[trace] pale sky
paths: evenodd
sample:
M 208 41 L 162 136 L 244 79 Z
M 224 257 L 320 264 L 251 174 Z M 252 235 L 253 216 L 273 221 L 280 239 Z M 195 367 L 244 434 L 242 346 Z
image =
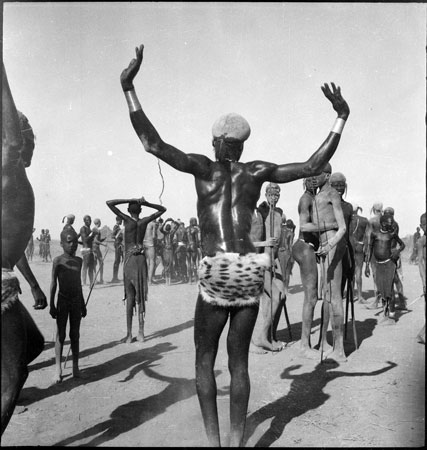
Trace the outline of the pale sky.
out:
M 426 5 L 422 3 L 289 3 L 106 2 L 40 3 L 5 1 L 3 5 L 3 59 L 17 108 L 26 114 L 36 134 L 36 146 L 31 167 L 26 171 L 34 189 L 36 204 L 35 237 L 43 227 L 49 229 L 53 239 L 58 239 L 64 215 L 72 213 L 76 215 L 75 228 L 80 228 L 85 214 L 100 218 L 103 225 L 114 226 L 115 218 L 104 202 L 109 199 L 143 197 L 153 203 L 161 203 L 168 209 L 163 218 L 180 218 L 188 225 L 189 218 L 196 215 L 196 199 L 193 176 L 176 171 L 160 161 L 164 192 L 157 158 L 145 152 L 130 123 L 127 106 L 119 81 L 120 74 L 134 56 L 136 45 L 145 44 L 144 61 L 134 83 L 141 105 L 163 140 L 188 153 L 200 153 L 213 157 L 210 128 L 220 115 L 230 112 L 242 114 L 249 122 L 252 131 L 240 161 L 263 160 L 279 164 L 306 161 L 326 138 L 337 115 L 319 87 L 326 82 L 339 85 L 351 111 L 338 148 L 331 160 L 333 171 L 346 175 L 348 186 L 346 200 L 362 205 L 364 217 L 369 217 L 372 204 L 377 201 L 394 208 L 402 236 L 413 233 L 425 208 L 426 156 Z M 302 193 L 302 180 L 283 184 L 278 206 L 298 225 L 297 203 Z M 142 215 L 150 215 L 154 210 L 143 208 Z M 259 202 L 265 199 L 263 190 Z

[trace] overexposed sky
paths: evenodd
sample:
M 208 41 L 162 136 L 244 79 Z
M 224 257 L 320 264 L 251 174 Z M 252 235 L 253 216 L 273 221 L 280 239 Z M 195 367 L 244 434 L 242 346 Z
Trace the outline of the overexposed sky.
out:
M 106 2 L 40 3 L 5 1 L 3 5 L 3 58 L 16 105 L 29 119 L 37 138 L 32 164 L 27 171 L 36 197 L 35 236 L 48 227 L 54 240 L 59 238 L 63 215 L 76 214 L 75 228 L 81 227 L 85 213 L 112 227 L 116 219 L 104 202 L 109 199 L 145 196 L 148 201 L 163 204 L 168 210 L 162 217 L 180 218 L 188 225 L 189 218 L 196 215 L 196 199 L 193 176 L 174 170 L 145 152 L 130 123 L 127 106 L 119 81 L 120 74 L 134 56 L 136 45 L 145 44 L 143 64 L 134 84 L 143 109 L 165 141 L 188 153 L 202 153 L 212 157 L 211 126 L 223 113 L 236 112 L 247 118 L 252 130 L 241 159 L 245 162 L 258 159 L 280 163 L 306 161 L 328 135 L 337 115 L 319 87 L 332 81 L 340 86 L 351 110 L 339 147 L 331 160 L 332 169 L 346 175 L 348 186 L 346 201 L 360 203 L 367 218 L 375 200 L 393 208 L 403 236 L 414 232 L 425 209 L 426 153 L 426 5 L 421 3 L 289 3 Z M 302 192 L 302 180 L 282 185 L 280 204 L 286 215 L 298 224 L 297 204 Z M 143 208 L 143 215 L 150 215 L 153 210 Z

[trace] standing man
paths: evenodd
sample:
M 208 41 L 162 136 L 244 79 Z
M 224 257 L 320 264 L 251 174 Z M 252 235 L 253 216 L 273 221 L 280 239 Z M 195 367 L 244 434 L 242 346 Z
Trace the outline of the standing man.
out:
M 93 251 L 93 242 L 95 234 L 90 227 L 92 222 L 90 215 L 85 215 L 83 219 L 84 225 L 80 229 L 80 235 L 83 247 L 82 246 L 81 252 L 83 260 L 82 275 L 82 284 L 86 286 L 87 274 L 89 277 L 89 285 L 92 286 L 94 277 L 95 261 Z
M 406 303 L 406 298 L 403 292 L 403 282 L 402 284 L 403 277 L 403 273 L 402 264 L 400 256 L 399 256 L 396 262 L 396 269 L 394 277 L 393 284 L 396 288 L 398 296 L 398 301 L 393 300 L 395 304 L 396 309 L 403 310 L 407 310 Z M 386 207 L 383 214 L 391 216 L 393 219 L 393 223 L 394 229 L 397 235 L 399 235 L 399 226 L 395 219 L 394 214 L 394 208 L 390 207 Z M 392 246 L 392 250 L 395 250 L 397 246 L 397 241 L 393 239 Z M 394 291 L 393 296 L 394 298 Z
M 375 202 L 371 209 L 371 216 L 368 221 L 368 225 L 366 233 L 365 244 L 365 273 L 366 271 L 366 263 L 370 263 L 373 279 L 375 294 L 375 299 L 373 303 L 369 305 L 365 305 L 367 309 L 377 309 L 382 306 L 380 306 L 380 296 L 377 288 L 376 279 L 376 265 L 375 256 L 373 252 L 368 261 L 368 257 L 371 253 L 368 248 L 370 237 L 372 232 L 378 232 L 380 228 L 380 218 L 383 212 L 383 203 L 379 202 Z
M 34 238 L 32 233 L 31 235 L 26 248 L 25 253 L 28 261 L 32 261 L 34 252 Z M 33 230 L 33 234 L 35 230 L 35 228 L 34 227 Z
M 180 283 L 188 283 L 187 260 L 187 250 L 188 240 L 187 231 L 184 222 L 181 222 L 178 218 L 179 225 L 174 235 L 173 244 L 174 242 L 174 257 L 175 273 Z
M 93 244 L 94 264 L 94 272 L 97 273 L 97 269 L 96 268 L 99 264 L 99 269 L 100 279 L 96 284 L 104 284 L 103 275 L 104 263 L 103 256 L 101 251 L 100 246 L 107 246 L 103 243 L 107 237 L 103 238 L 101 236 L 101 219 L 97 218 L 93 220 L 95 227 L 91 230 L 94 234 Z
M 283 287 L 282 294 L 286 302 L 286 300 L 288 293 L 289 284 L 294 264 L 294 259 L 292 255 L 292 248 L 294 240 L 296 227 L 294 223 L 290 218 L 286 220 L 286 216 L 284 214 L 282 217 L 281 232 L 278 244 L 278 258 L 281 268 Z
M 354 261 L 355 267 L 354 274 L 353 285 L 357 290 L 357 294 L 355 297 L 359 302 L 361 304 L 365 304 L 368 302 L 363 298 L 362 283 L 362 275 L 364 259 L 365 259 L 364 252 L 364 242 L 368 225 L 368 219 L 358 214 L 359 210 L 363 211 L 359 205 L 353 203 L 352 208 L 352 219 L 350 223 L 350 228 L 349 232 L 350 240 L 354 253 Z
M 339 88 L 332 83 L 332 91 L 326 83 L 321 89 L 338 114 L 334 127 L 318 150 L 305 162 L 280 165 L 262 161 L 239 163 L 245 141 L 250 135 L 249 123 L 241 116 L 236 114 L 228 114 L 219 118 L 212 128 L 215 161 L 202 154 L 186 153 L 163 141 L 143 111 L 136 94 L 133 81 L 141 66 L 144 46 L 136 47 L 136 57 L 121 74 L 121 83 L 129 109 L 131 122 L 145 150 L 180 171 L 193 175 L 198 199 L 197 209 L 201 233 L 203 257 L 199 272 L 199 294 L 197 299 L 194 326 L 194 336 L 196 351 L 196 387 L 209 444 L 213 446 L 221 446 L 216 398 L 217 394 L 214 369 L 219 340 L 226 323 L 230 319 L 227 341 L 230 375 L 230 446 L 242 446 L 250 388 L 248 365 L 248 354 L 251 337 L 258 313 L 259 298 L 262 293 L 264 280 L 264 268 L 270 264 L 263 254 L 256 254 L 250 236 L 252 217 L 264 182 L 286 183 L 315 174 L 326 164 L 336 150 L 349 110 Z M 242 271 L 246 276 L 246 283 L 242 283 Z
M 314 230 L 307 224 L 301 227 L 302 231 L 315 231 L 326 224 L 330 224 L 336 221 L 338 228 L 319 232 L 319 248 L 316 252 L 320 259 L 321 275 L 321 287 L 323 303 L 323 320 L 321 338 L 321 350 L 329 360 L 339 362 L 346 362 L 346 356 L 344 350 L 344 316 L 342 292 L 342 261 L 347 249 L 345 220 L 341 204 L 341 195 L 331 186 L 329 181 L 331 174 L 324 170 L 321 175 L 316 177 L 316 184 L 320 189 L 314 200 L 313 219 Z M 327 331 L 330 317 L 332 326 L 333 342 L 331 347 L 327 342 Z
M 133 310 L 136 305 L 139 324 L 137 341 L 144 342 L 144 322 L 148 289 L 148 270 L 144 247 L 144 239 L 147 225 L 155 220 L 166 211 L 165 207 L 147 202 L 142 196 L 140 199 L 124 199 L 110 200 L 106 202 L 107 206 L 119 217 L 123 220 L 125 232 L 124 231 L 125 259 L 123 265 L 124 286 L 126 299 L 127 336 L 121 341 L 127 343 L 132 343 L 132 320 Z M 143 218 L 139 218 L 142 205 L 158 210 L 149 216 Z M 130 215 L 125 214 L 118 209 L 116 205 L 128 203 L 128 211 Z
M 342 264 L 343 277 L 342 278 L 341 293 L 344 298 L 345 284 L 353 286 L 354 274 L 354 253 L 351 245 L 349 233 L 353 214 L 353 210 L 352 205 L 343 198 L 347 191 L 346 177 L 341 172 L 333 172 L 330 178 L 330 184 L 339 194 L 341 198 L 341 205 L 343 212 L 346 228 L 345 239 L 346 249 L 343 257 Z
M 163 240 L 163 254 L 162 261 L 163 259 L 165 281 L 167 285 L 171 284 L 173 261 L 174 260 L 173 239 L 174 235 L 179 225 L 179 224 L 171 218 L 167 218 L 161 227 L 160 230 L 164 237 Z
M 193 283 L 193 281 L 197 281 L 197 270 L 199 262 L 199 249 L 200 245 L 199 238 L 200 231 L 197 222 L 196 218 L 192 217 L 189 221 L 189 225 L 186 230 L 187 234 L 188 241 L 187 248 L 187 263 L 189 279 L 190 283 Z
M 148 267 L 148 284 L 151 285 L 153 284 L 153 279 L 155 270 L 156 254 L 156 243 L 157 235 L 156 223 L 157 222 L 153 221 L 148 224 L 145 232 L 143 244 Z
M 421 236 L 420 231 L 420 227 L 416 227 L 416 231 L 413 235 L 413 239 L 412 244 L 413 244 L 413 248 L 409 261 L 412 264 L 418 264 L 417 253 L 417 246 L 416 244 L 418 240 Z
M 392 216 L 384 214 L 380 219 L 380 230 L 372 232 L 370 236 L 369 247 L 369 257 L 374 253 L 377 266 L 377 286 L 381 297 L 384 310 L 383 324 L 388 325 L 395 324 L 395 308 L 393 294 L 393 282 L 398 259 L 401 253 L 404 249 L 405 245 L 397 235 Z M 370 274 L 369 264 L 365 266 L 365 274 L 368 278 Z M 396 241 L 399 247 L 393 248 L 393 241 Z
M 424 309 L 426 306 L 426 213 L 423 213 L 420 217 L 420 226 L 423 232 L 423 236 L 418 239 L 416 243 L 418 262 L 419 270 L 423 287 L 424 305 Z M 417 341 L 425 345 L 425 322 L 424 325 L 421 329 L 417 335 Z M 424 310 L 424 316 L 425 314 L 425 308 Z
M 281 233 L 281 224 L 282 210 L 278 211 L 276 207 L 277 203 L 280 198 L 280 186 L 276 183 L 269 183 L 266 187 L 265 195 L 266 197 L 266 203 L 264 207 L 266 215 L 264 223 L 263 235 L 266 242 L 273 238 L 276 244 L 274 247 L 264 246 L 264 253 L 269 256 L 270 264 L 270 269 L 265 271 L 264 278 L 264 294 L 260 300 L 261 315 L 259 317 L 260 325 L 257 333 L 253 335 L 251 344 L 254 346 L 253 352 L 258 353 L 265 353 L 265 350 L 274 352 L 281 351 L 284 347 L 284 343 L 276 341 L 275 336 L 276 330 L 274 326 L 276 314 L 281 311 L 285 298 L 280 297 L 283 287 L 282 279 L 279 280 L 276 274 L 276 261 L 278 254 L 278 243 Z
M 112 235 L 114 241 L 115 257 L 113 267 L 113 275 L 112 279 L 110 283 L 118 283 L 119 281 L 118 274 L 120 263 L 123 259 L 123 232 L 121 226 L 123 221 L 120 216 L 116 216 L 116 223 L 113 228 Z

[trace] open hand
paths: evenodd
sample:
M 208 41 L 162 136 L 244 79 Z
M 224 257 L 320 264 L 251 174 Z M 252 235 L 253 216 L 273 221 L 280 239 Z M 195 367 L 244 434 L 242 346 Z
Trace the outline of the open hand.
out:
M 122 71 L 120 78 L 121 85 L 123 90 L 126 91 L 132 90 L 134 88 L 133 81 L 140 68 L 143 58 L 144 45 L 141 44 L 140 46 L 135 48 L 136 58 L 132 59 L 127 68 Z
M 346 120 L 348 118 L 350 111 L 349 107 L 347 103 L 342 96 L 341 93 L 340 86 L 336 87 L 332 81 L 331 83 L 332 91 L 326 82 L 321 88 L 323 92 L 326 97 L 331 102 L 334 109 L 337 113 L 339 118 Z

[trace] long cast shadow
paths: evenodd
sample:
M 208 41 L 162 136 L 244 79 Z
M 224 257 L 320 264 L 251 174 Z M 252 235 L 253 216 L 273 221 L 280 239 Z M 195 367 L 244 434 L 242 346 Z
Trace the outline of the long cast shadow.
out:
M 184 323 L 160 330 L 157 331 L 145 337 L 146 341 L 157 338 L 169 336 L 169 335 L 178 333 L 188 328 L 190 328 L 194 326 L 194 319 L 191 319 Z
M 373 335 L 373 331 L 377 325 L 378 320 L 374 318 L 368 318 L 362 321 L 358 321 L 355 317 L 355 324 L 357 339 L 357 347 L 360 347 L 361 343 Z M 277 331 L 277 339 L 287 343 L 297 341 L 301 339 L 302 326 L 302 322 L 298 322 L 296 323 L 291 323 L 292 341 L 290 338 L 288 328 L 284 328 Z M 351 319 L 349 319 L 347 325 L 347 335 L 344 341 L 344 349 L 347 356 L 348 356 L 356 350 L 356 344 L 354 338 Z M 333 343 L 332 331 L 330 329 L 327 334 L 328 343 Z M 321 324 L 320 323 L 320 318 L 313 320 L 312 325 L 312 329 Z M 318 349 L 319 347 L 319 342 L 315 342 L 311 338 L 311 347 Z M 282 322 L 284 319 L 280 318 Z
M 120 341 L 111 341 L 111 342 L 87 349 L 80 351 L 79 356 L 80 359 L 110 348 L 114 347 L 120 343 Z M 46 360 L 42 362 L 31 364 L 29 367 L 30 370 L 38 370 L 55 364 L 55 356 L 53 350 L 52 358 Z M 67 339 L 64 343 L 64 349 L 67 353 L 71 342 Z M 54 348 L 54 343 L 50 346 Z M 46 342 L 44 350 L 46 350 Z
M 255 447 L 270 447 L 282 434 L 287 424 L 293 419 L 302 415 L 311 410 L 318 408 L 327 401 L 330 396 L 323 391 L 328 382 L 336 379 L 340 377 L 351 377 L 374 376 L 384 373 L 398 365 L 395 362 L 387 361 L 388 365 L 381 369 L 370 372 L 357 372 L 331 371 L 329 370 L 339 367 L 339 363 L 319 363 L 312 372 L 298 375 L 291 375 L 291 372 L 299 369 L 302 365 L 294 365 L 285 369 L 281 375 L 281 379 L 286 379 L 293 380 L 288 394 L 277 400 L 261 408 L 249 416 L 247 420 L 245 436 L 245 444 L 253 434 L 258 426 L 267 420 L 272 418 L 270 426 L 261 437 L 255 445 Z
M 92 427 L 77 434 L 54 444 L 54 446 L 64 446 L 72 444 L 76 441 L 94 436 L 91 441 L 84 444 L 84 446 L 99 446 L 133 429 L 163 413 L 171 406 L 176 403 L 190 398 L 196 394 L 196 388 L 195 379 L 189 379 L 164 376 L 152 370 L 153 365 L 153 361 L 148 360 L 134 369 L 137 371 L 143 371 L 148 376 L 169 383 L 163 391 L 140 400 L 132 401 L 126 404 L 121 405 L 111 412 L 110 419 L 97 424 Z M 228 392 L 218 390 L 218 395 L 227 395 Z M 222 371 L 215 371 L 216 377 Z
M 124 354 L 101 364 L 82 370 L 81 373 L 86 378 L 75 379 L 71 377 L 63 380 L 62 383 L 52 385 L 44 389 L 40 389 L 36 387 L 29 387 L 22 390 L 17 405 L 26 406 L 30 404 L 75 388 L 81 385 L 93 383 L 111 376 L 126 370 L 144 361 L 154 362 L 164 357 L 161 355 L 176 349 L 170 342 L 153 345 L 155 346 L 148 348 L 140 348 L 133 352 Z

